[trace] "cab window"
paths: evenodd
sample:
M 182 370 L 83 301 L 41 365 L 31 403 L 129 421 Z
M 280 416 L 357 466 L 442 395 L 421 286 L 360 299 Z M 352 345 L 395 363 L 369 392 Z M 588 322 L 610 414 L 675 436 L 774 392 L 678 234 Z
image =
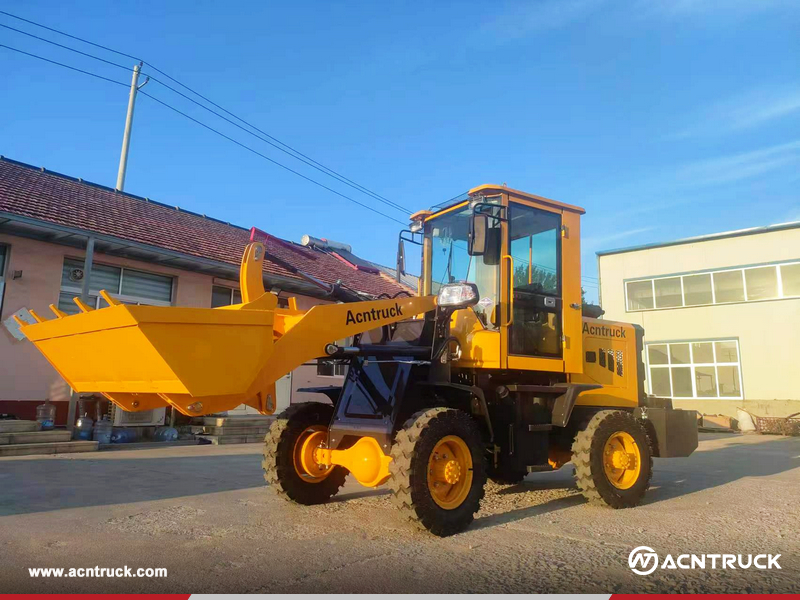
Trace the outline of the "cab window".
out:
M 512 321 L 509 330 L 509 354 L 556 357 L 561 355 L 561 349 L 560 248 L 561 216 L 557 214 L 520 204 L 512 203 L 509 209 L 509 248 L 513 263 L 512 289 L 513 299 Z
M 429 289 L 432 295 L 438 294 L 440 287 L 445 284 L 463 281 L 475 283 L 478 287 L 480 294 L 480 299 L 474 310 L 485 327 L 492 328 L 496 326 L 496 309 L 499 292 L 499 260 L 490 254 L 483 256 L 469 256 L 468 251 L 468 232 L 472 209 L 467 205 L 462 208 L 432 219 L 426 223 L 425 234 L 430 240 L 430 268 L 428 272 L 431 278 Z

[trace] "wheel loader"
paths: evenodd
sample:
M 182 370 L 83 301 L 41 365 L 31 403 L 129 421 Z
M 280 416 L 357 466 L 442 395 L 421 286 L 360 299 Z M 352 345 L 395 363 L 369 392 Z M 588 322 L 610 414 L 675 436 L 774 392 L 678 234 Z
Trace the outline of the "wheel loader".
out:
M 644 394 L 641 327 L 583 316 L 580 259 L 580 208 L 502 186 L 484 184 L 443 205 L 413 214 L 398 243 L 398 274 L 404 270 L 405 243 L 421 244 L 422 263 L 419 292 L 365 301 L 320 305 L 301 312 L 293 298 L 284 309 L 263 285 L 264 248 L 254 230 L 240 265 L 241 304 L 213 309 L 124 305 L 106 292 L 100 292 L 108 306 L 94 311 L 76 298 L 81 313 L 69 317 L 51 305 L 55 318 L 46 320 L 32 311 L 36 324 L 20 323 L 21 329 L 77 393 L 101 393 L 127 412 L 169 405 L 190 417 L 214 413 L 245 403 L 268 415 L 276 411 L 275 381 L 313 358 L 340 361 L 349 365 L 342 385 L 308 389 L 319 394 L 320 401 L 292 405 L 275 418 L 265 439 L 263 466 L 268 488 L 285 499 L 305 505 L 324 503 L 338 492 L 349 473 L 365 487 L 388 485 L 400 513 L 439 537 L 467 529 L 479 508 L 487 479 L 508 484 L 520 482 L 528 473 L 554 470 L 571 461 L 579 489 L 589 501 L 620 509 L 640 504 L 650 483 L 653 457 L 689 456 L 698 445 L 694 413 L 673 409 L 670 400 Z

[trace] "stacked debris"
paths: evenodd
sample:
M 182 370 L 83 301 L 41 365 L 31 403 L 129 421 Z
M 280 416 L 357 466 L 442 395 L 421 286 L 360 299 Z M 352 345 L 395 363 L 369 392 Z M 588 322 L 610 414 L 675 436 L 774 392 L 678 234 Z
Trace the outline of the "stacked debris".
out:
M 783 417 L 764 417 L 750 414 L 755 424 L 756 431 L 761 434 L 765 434 L 791 436 L 800 436 L 800 412 Z
M 192 431 L 202 443 L 209 443 L 217 445 L 224 444 L 255 443 L 263 442 L 270 425 L 275 418 L 271 416 L 251 415 L 217 417 L 213 416 L 196 418 L 193 420 Z
M 36 421 L 9 419 L 0 419 L 0 457 L 7 456 L 54 454 L 94 451 L 98 449 L 98 441 L 71 441 L 71 433 L 65 429 L 54 429 L 42 431 L 40 424 Z

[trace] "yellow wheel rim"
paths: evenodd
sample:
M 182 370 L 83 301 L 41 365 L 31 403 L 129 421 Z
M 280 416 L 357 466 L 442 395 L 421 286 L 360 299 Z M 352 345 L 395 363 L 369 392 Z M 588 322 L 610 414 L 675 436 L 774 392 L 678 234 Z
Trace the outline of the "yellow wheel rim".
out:
M 295 443 L 293 454 L 293 461 L 296 472 L 304 481 L 311 483 L 317 483 L 325 479 L 333 469 L 327 469 L 316 461 L 315 456 L 315 451 L 324 444 L 327 436 L 327 428 L 323 426 L 312 426 L 303 431 Z
M 445 509 L 450 510 L 455 509 L 463 503 L 470 491 L 473 478 L 473 465 L 470 451 L 467 445 L 460 437 L 451 435 L 442 438 L 435 446 L 428 461 L 428 486 L 431 495 L 436 504 Z
M 619 489 L 630 489 L 638 479 L 641 471 L 641 451 L 633 438 L 628 432 L 618 431 L 610 436 L 605 445 L 603 453 L 603 463 L 605 475 L 613 486 Z

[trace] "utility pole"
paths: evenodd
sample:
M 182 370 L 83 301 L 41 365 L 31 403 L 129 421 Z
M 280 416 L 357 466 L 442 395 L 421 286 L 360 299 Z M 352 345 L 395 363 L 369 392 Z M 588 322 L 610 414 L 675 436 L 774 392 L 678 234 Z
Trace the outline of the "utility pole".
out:
M 134 66 L 125 126 L 116 187 L 117 191 L 123 191 L 126 172 L 128 155 L 135 103 L 137 92 L 149 82 L 149 77 L 139 86 L 138 82 L 141 68 L 144 64 L 142 62 Z

